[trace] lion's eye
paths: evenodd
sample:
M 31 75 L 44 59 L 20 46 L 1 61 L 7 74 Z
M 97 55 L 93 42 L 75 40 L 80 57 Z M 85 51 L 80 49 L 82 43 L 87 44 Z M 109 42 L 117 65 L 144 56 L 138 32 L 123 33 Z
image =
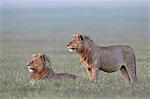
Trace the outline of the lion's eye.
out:
M 34 63 L 34 61 L 31 61 L 30 64 Z
M 77 40 L 72 40 L 72 42 L 75 42 Z

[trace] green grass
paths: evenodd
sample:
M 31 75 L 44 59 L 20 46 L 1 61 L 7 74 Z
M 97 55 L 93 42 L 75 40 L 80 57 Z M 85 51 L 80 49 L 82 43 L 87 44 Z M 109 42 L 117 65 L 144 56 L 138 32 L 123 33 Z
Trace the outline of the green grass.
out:
M 138 83 L 134 85 L 131 85 L 124 81 L 119 71 L 114 73 L 109 74 L 101 71 L 99 75 L 99 82 L 95 83 L 88 80 L 86 72 L 84 66 L 80 62 L 78 57 L 75 53 L 73 54 L 69 53 L 66 47 L 66 43 L 71 39 L 71 35 L 61 36 L 42 34 L 44 35 L 39 37 L 37 36 L 30 36 L 32 37 L 24 36 L 14 36 L 12 37 L 7 35 L 0 39 L 0 50 L 1 54 L 0 61 L 0 98 L 3 99 L 62 99 L 100 99 L 98 98 L 105 99 L 127 99 L 125 98 L 132 99 L 148 99 L 150 96 L 150 56 L 149 54 L 150 50 L 148 42 L 148 38 L 144 37 L 145 38 L 138 36 L 133 38 L 129 35 L 116 37 L 110 36 L 108 37 L 104 35 L 102 38 L 100 34 L 95 35 L 93 34 L 89 34 L 96 44 L 103 45 L 126 44 L 132 46 L 136 53 L 137 63 L 137 67 Z M 38 81 L 33 85 L 30 83 L 28 70 L 26 65 L 27 61 L 31 58 L 32 54 L 39 52 L 46 53 L 50 58 L 52 62 L 54 71 L 59 73 L 60 72 L 66 72 L 75 74 L 82 77 L 81 79 L 74 82 L 73 81 L 69 82 L 57 81 L 48 80 L 44 81 Z

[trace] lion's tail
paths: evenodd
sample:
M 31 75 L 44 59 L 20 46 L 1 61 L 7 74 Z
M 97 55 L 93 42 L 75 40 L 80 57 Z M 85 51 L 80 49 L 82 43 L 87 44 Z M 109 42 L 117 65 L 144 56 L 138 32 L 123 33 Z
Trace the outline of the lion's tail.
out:
M 137 82 L 137 78 L 136 65 L 136 60 L 135 53 L 133 53 L 134 64 L 135 66 L 134 73 L 135 77 L 134 81 L 135 79 L 135 82 Z

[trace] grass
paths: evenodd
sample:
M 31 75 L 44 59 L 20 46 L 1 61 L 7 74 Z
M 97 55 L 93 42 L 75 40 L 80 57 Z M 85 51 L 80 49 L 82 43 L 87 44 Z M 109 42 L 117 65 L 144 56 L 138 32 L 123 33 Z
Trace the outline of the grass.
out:
M 88 80 L 87 75 L 85 69 L 82 64 L 81 64 L 77 55 L 69 53 L 65 45 L 70 39 L 72 35 L 61 36 L 46 34 L 42 34 L 44 35 L 39 37 L 37 36 L 30 36 L 32 37 L 24 36 L 14 36 L 12 37 L 7 35 L 0 39 L 1 40 L 0 45 L 0 50 L 1 54 L 0 61 L 0 95 L 1 99 L 41 99 L 100 99 L 98 98 L 107 99 L 120 99 L 120 98 L 124 99 L 128 98 L 129 99 L 148 99 L 150 96 L 150 64 L 149 62 L 150 58 L 149 54 L 150 50 L 148 42 L 148 38 L 138 36 L 133 38 L 129 35 L 126 35 L 126 39 L 124 36 L 114 37 L 108 37 L 104 35 L 104 39 L 100 34 L 93 35 L 95 34 L 89 34 L 96 44 L 103 45 L 126 44 L 131 46 L 135 49 L 137 61 L 137 67 L 138 83 L 134 85 L 130 85 L 122 79 L 121 73 L 119 71 L 114 73 L 109 74 L 101 71 L 99 75 L 99 82 L 95 83 Z M 27 61 L 31 58 L 32 54 L 38 52 L 46 53 L 50 58 L 52 62 L 54 71 L 57 72 L 66 72 L 75 74 L 82 77 L 81 79 L 74 82 L 67 82 L 47 80 L 45 81 L 38 81 L 33 85 L 30 83 L 28 70 L 26 65 Z

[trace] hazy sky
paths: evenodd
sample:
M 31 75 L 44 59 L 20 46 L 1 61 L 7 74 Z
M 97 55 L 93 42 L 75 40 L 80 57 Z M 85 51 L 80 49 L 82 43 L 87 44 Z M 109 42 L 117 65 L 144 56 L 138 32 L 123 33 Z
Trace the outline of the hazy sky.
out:
M 150 1 L 148 0 L 0 0 L 0 1 L 9 3 L 10 2 L 59 2 L 57 3 L 62 2 L 110 2 L 114 1 L 121 2 L 134 1 L 134 2 L 145 1 Z
M 114 3 L 114 5 L 117 1 L 117 3 L 132 2 L 132 3 L 135 2 L 133 3 L 139 2 L 143 2 L 145 3 L 149 1 L 150 0 L 0 0 L 0 2 L 4 8 L 5 5 L 5 7 L 9 7 L 20 6 L 20 7 L 25 6 L 32 6 L 30 7 L 35 6 L 50 6 L 65 5 L 89 5 L 103 3 Z

